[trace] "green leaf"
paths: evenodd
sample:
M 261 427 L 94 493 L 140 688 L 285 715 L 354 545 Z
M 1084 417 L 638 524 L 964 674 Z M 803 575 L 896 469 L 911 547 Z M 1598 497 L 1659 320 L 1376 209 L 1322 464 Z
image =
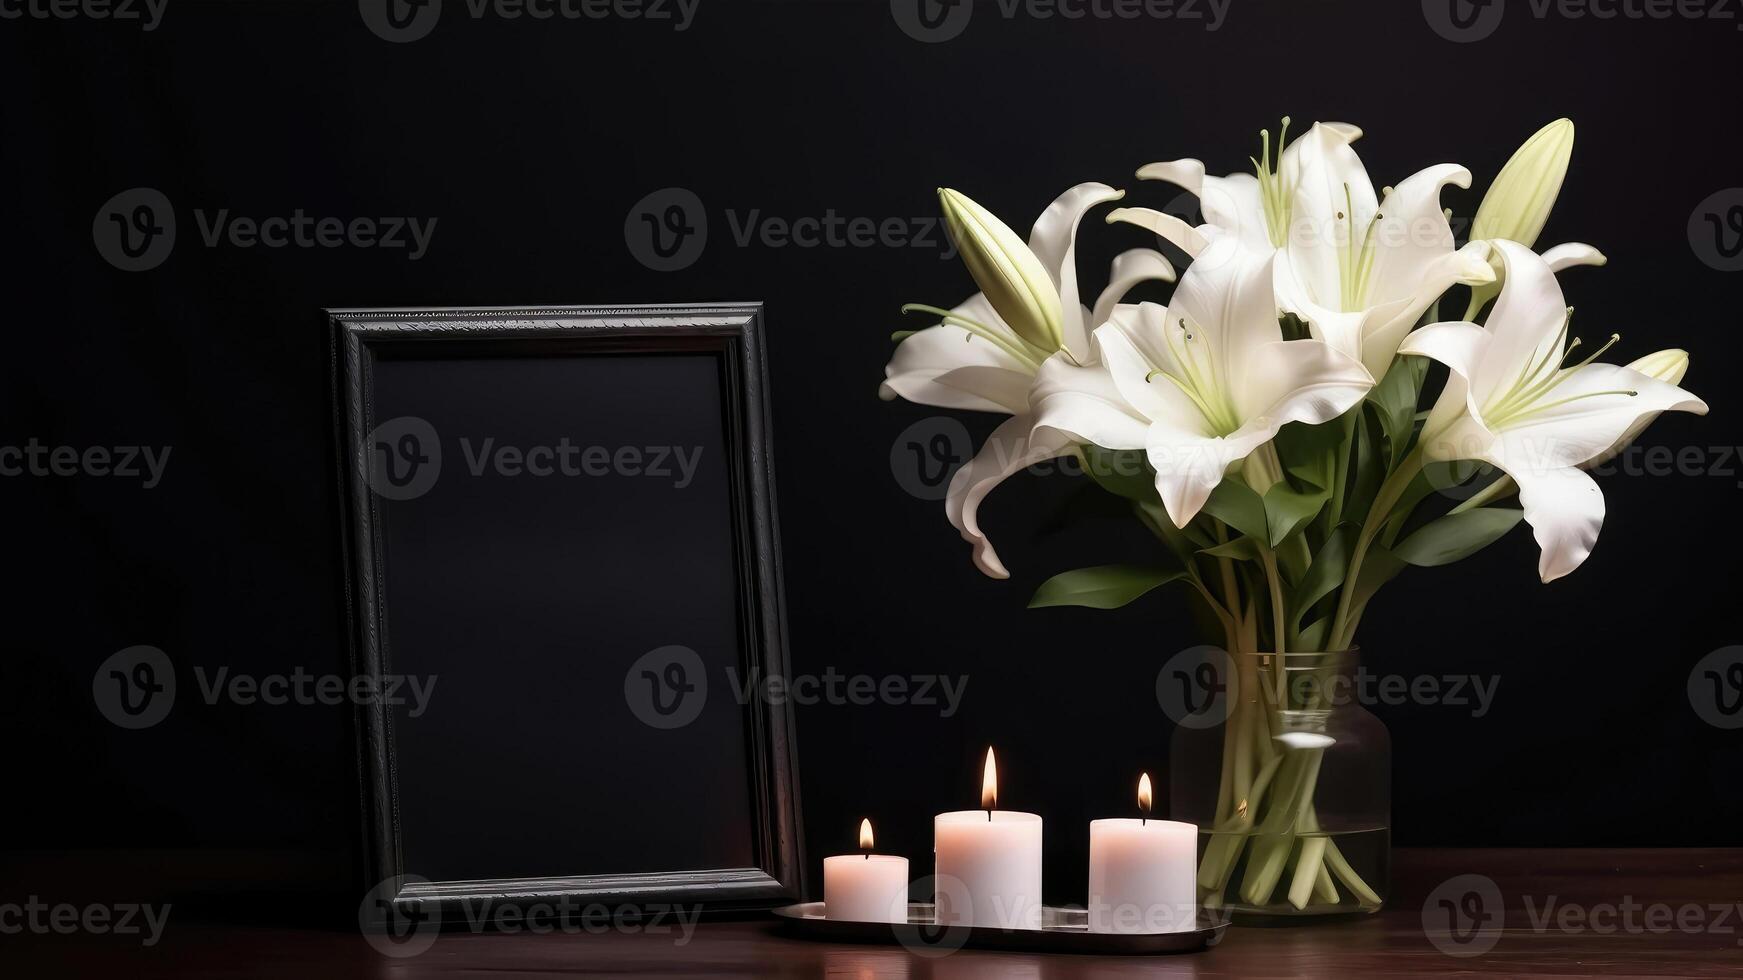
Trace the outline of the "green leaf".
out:
M 1392 550 L 1399 560 L 1419 567 L 1434 567 L 1455 562 L 1471 555 L 1502 537 L 1522 520 L 1522 510 L 1508 508 L 1479 508 L 1443 517 L 1426 525 L 1411 535 Z
M 1212 557 L 1227 558 L 1244 561 L 1257 561 L 1260 554 L 1259 540 L 1247 535 L 1222 544 L 1201 550 L 1199 554 Z
M 1388 470 L 1386 461 L 1378 452 L 1379 433 L 1366 412 L 1356 414 L 1353 436 L 1355 440 L 1355 452 L 1351 462 L 1352 480 L 1342 514 L 1332 516 L 1335 524 L 1349 519 L 1359 522 L 1365 520 Z
M 1335 475 L 1335 454 L 1341 446 L 1344 436 L 1344 423 L 1340 418 L 1317 426 L 1309 426 L 1302 423 L 1291 423 L 1283 427 L 1274 440 L 1277 452 L 1288 474 L 1308 485 L 1329 491 Z
M 1267 540 L 1269 531 L 1264 500 L 1249 487 L 1237 480 L 1224 478 L 1206 500 L 1202 510 L 1244 535 Z
M 1279 318 L 1279 325 L 1284 341 L 1296 341 L 1309 339 L 1312 335 L 1309 325 L 1297 315 L 1293 313 L 1283 313 Z
M 1151 502 L 1133 502 L 1131 506 L 1141 522 L 1179 559 L 1182 566 L 1189 565 L 1200 545 L 1192 541 L 1187 532 L 1175 527 L 1159 501 Z
M 1098 609 L 1112 609 L 1124 606 L 1162 585 L 1189 577 L 1185 572 L 1126 565 L 1109 565 L 1064 572 L 1046 581 L 1038 588 L 1029 604 L 1029 608 L 1076 606 Z
M 1299 633 L 1297 639 L 1297 649 L 1315 651 L 1322 649 L 1327 639 L 1327 635 L 1332 624 L 1332 617 L 1328 616 L 1320 619 Z
M 1296 624 L 1316 604 L 1340 587 L 1347 573 L 1349 553 L 1357 529 L 1351 525 L 1343 525 L 1334 530 L 1315 557 L 1307 573 L 1296 588 L 1296 605 L 1294 617 Z
M 1394 468 L 1406 455 L 1413 436 L 1420 391 L 1428 366 L 1427 358 L 1407 356 L 1395 359 L 1384 379 L 1369 392 L 1366 400 L 1375 407 L 1390 451 L 1389 469 Z
M 1152 471 L 1142 450 L 1119 451 L 1086 444 L 1083 448 L 1085 471 L 1097 484 L 1111 493 L 1129 500 L 1145 503 L 1159 500 Z
M 1263 503 L 1267 519 L 1269 545 L 1275 549 L 1304 528 L 1316 517 L 1329 498 L 1329 491 L 1322 489 L 1305 492 L 1294 491 L 1285 483 L 1277 483 L 1264 494 Z
M 1364 558 L 1361 571 L 1357 579 L 1352 596 L 1351 611 L 1359 616 L 1374 595 L 1408 566 L 1390 551 L 1376 544 L 1371 545 Z

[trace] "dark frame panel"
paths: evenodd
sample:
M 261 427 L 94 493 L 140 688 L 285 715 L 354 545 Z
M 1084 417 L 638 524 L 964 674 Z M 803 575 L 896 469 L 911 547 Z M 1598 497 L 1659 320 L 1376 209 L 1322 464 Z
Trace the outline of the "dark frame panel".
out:
M 760 303 L 640 307 L 330 309 L 331 373 L 341 506 L 345 601 L 352 669 L 356 674 L 390 674 L 392 658 L 383 605 L 385 572 L 378 501 L 370 486 L 367 434 L 376 428 L 371 373 L 378 356 L 524 356 L 627 352 L 719 351 L 737 538 L 742 669 L 788 674 L 779 543 Z M 584 903 L 689 903 L 713 910 L 766 907 L 801 900 L 805 891 L 796 761 L 790 708 L 749 700 L 747 726 L 756 867 L 645 874 L 616 874 L 455 882 L 408 882 L 402 861 L 392 711 L 380 704 L 361 706 L 354 713 L 364 844 L 364 887 L 380 900 L 367 916 L 386 926 L 389 910 L 412 919 L 457 920 L 468 903 L 523 907 L 565 898 Z

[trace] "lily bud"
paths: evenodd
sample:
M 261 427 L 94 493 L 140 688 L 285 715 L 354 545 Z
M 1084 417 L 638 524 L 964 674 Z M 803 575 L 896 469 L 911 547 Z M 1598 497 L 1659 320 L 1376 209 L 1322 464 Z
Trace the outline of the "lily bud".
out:
M 1678 349 L 1667 349 L 1643 357 L 1627 365 L 1628 368 L 1669 384 L 1679 385 L 1689 370 L 1690 358 L 1687 351 Z
M 1531 247 L 1542 232 L 1564 181 L 1574 143 L 1575 126 L 1565 117 L 1545 126 L 1523 144 L 1502 169 L 1485 196 L 1473 221 L 1472 240 L 1505 239 Z
M 1051 354 L 1063 345 L 1063 314 L 1057 288 L 1041 262 L 1020 237 L 990 212 L 957 191 L 941 187 L 939 194 L 946 225 L 976 284 L 999 316 L 1025 341 Z
M 1679 385 L 1687 373 L 1690 363 L 1689 352 L 1678 349 L 1668 349 L 1648 355 L 1630 363 L 1626 367 L 1668 384 Z M 1608 462 L 1619 455 L 1635 442 L 1643 431 L 1657 418 L 1660 413 L 1651 413 L 1640 418 L 1608 449 L 1583 465 L 1583 468 L 1590 469 Z

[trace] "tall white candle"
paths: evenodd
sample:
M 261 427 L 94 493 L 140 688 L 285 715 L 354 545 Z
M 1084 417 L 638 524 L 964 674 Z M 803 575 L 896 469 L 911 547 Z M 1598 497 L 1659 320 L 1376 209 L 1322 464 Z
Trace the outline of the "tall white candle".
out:
M 908 858 L 868 853 L 874 844 L 869 819 L 861 821 L 860 846 L 867 853 L 826 857 L 824 861 L 824 886 L 825 914 L 829 919 L 900 923 L 908 921 L 909 862 Z
M 1090 824 L 1090 861 L 1088 899 L 1089 931 L 1097 933 L 1160 933 L 1190 931 L 1196 928 L 1196 867 L 1198 832 L 1196 825 L 1172 821 L 1129 819 L 1097 819 Z M 1140 785 L 1140 806 L 1147 813 L 1150 807 L 1148 775 L 1143 776 Z
M 996 764 L 989 748 L 983 780 L 982 810 L 947 812 L 935 816 L 935 859 L 938 920 L 943 925 L 967 925 L 1016 929 L 1039 929 L 1042 903 L 1042 819 L 1036 814 L 996 810 Z

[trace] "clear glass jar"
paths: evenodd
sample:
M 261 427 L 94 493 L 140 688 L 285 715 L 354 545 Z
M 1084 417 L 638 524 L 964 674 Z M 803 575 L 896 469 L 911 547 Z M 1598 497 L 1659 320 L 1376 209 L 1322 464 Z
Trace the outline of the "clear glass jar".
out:
M 1386 727 L 1362 705 L 1358 651 L 1330 653 L 1233 653 L 1219 671 L 1224 694 L 1214 711 L 1225 717 L 1200 716 L 1197 724 L 1179 724 L 1171 742 L 1170 816 L 1200 827 L 1199 899 L 1203 907 L 1230 911 L 1236 923 L 1276 923 L 1367 915 L 1382 908 L 1389 888 L 1391 749 Z

